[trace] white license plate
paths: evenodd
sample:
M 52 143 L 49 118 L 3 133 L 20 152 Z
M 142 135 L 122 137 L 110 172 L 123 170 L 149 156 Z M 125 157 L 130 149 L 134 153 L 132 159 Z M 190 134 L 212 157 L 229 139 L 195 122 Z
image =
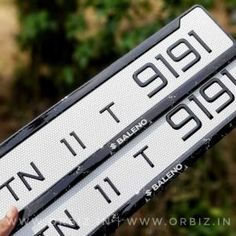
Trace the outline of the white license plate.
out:
M 145 131 L 129 143 L 119 152 L 99 167 L 92 173 L 45 210 L 23 228 L 14 235 L 87 235 L 96 233 L 99 228 L 103 226 L 103 221 L 117 223 L 130 211 L 137 208 L 137 204 L 144 200 L 149 200 L 151 196 L 188 166 L 189 157 L 192 158 L 194 153 L 198 153 L 204 149 L 208 149 L 216 140 L 214 140 L 230 129 L 236 121 L 236 59 L 222 71 L 202 85 L 202 86 L 159 119 L 153 126 Z
M 70 95 L 13 136 L 1 145 L 0 150 L 1 181 L 0 186 L 0 217 L 4 215 L 7 208 L 11 205 L 16 205 L 23 213 L 27 206 L 61 179 L 77 166 L 85 161 L 111 140 L 119 133 L 153 107 L 167 100 L 169 101 L 168 106 L 174 105 L 184 95 L 176 95 L 172 97 L 172 93 L 184 87 L 184 94 L 188 93 L 209 75 L 229 62 L 235 55 L 234 41 L 214 22 L 202 8 L 195 7 L 152 36 L 135 49 L 109 67 L 80 89 Z M 115 142 L 110 143 L 113 154 L 119 150 L 122 145 L 128 143 L 131 139 L 128 134 L 127 140 L 123 137 Z M 135 140 L 135 144 L 144 138 L 143 134 Z M 39 207 L 44 208 L 46 203 L 42 202 Z M 117 154 L 121 155 L 125 151 L 121 150 Z

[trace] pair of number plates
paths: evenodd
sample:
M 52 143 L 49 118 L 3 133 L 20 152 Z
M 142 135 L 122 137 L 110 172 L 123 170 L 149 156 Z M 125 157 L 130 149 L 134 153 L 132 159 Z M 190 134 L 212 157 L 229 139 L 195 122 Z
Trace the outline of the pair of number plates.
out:
M 188 167 L 191 162 L 233 128 L 236 116 L 236 47 L 233 39 L 223 31 L 201 7 L 195 6 L 106 69 L 81 88 L 64 99 L 7 140 L 0 147 L 0 181 L 0 218 L 11 204 L 20 208 L 20 218 L 13 235 L 47 235 L 95 235 L 110 232 L 174 178 Z

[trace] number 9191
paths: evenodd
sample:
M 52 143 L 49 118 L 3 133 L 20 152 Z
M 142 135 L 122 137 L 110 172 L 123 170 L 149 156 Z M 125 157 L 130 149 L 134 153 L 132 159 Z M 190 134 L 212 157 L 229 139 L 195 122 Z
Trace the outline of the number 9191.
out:
M 195 121 L 195 126 L 191 130 L 185 134 L 182 138 L 185 141 L 197 132 L 202 127 L 202 123 L 198 116 L 185 104 L 180 104 L 177 106 L 167 114 L 166 119 L 172 128 L 176 130 L 179 130 L 185 126 L 191 121 Z M 217 78 L 214 78 L 210 80 L 200 88 L 199 92 L 202 97 L 205 101 L 209 103 L 213 103 L 217 100 L 223 97 L 227 97 L 224 102 L 219 105 L 216 109 L 216 113 L 220 113 L 226 108 L 235 100 L 235 96 L 233 94 L 223 82 Z M 214 119 L 214 117 L 211 113 L 196 96 L 193 94 L 188 97 L 188 100 L 195 103 L 210 120 Z M 182 121 L 178 122 L 174 122 L 173 117 L 183 110 L 187 114 Z M 231 81 L 236 86 L 236 79 L 227 70 L 223 70 L 220 74 L 227 76 Z M 214 85 L 218 85 L 216 86 L 220 88 L 212 95 L 207 94 L 207 90 L 211 88 Z

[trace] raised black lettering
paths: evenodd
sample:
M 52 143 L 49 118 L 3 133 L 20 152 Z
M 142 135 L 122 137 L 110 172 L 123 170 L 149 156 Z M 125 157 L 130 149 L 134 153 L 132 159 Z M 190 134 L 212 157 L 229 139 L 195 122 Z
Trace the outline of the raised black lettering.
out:
M 186 72 L 188 70 L 198 62 L 201 58 L 200 54 L 196 51 L 194 47 L 185 39 L 180 39 L 172 45 L 167 49 L 167 53 L 173 61 L 178 62 L 182 60 L 186 57 L 191 54 L 194 54 L 195 58 L 185 66 L 182 69 L 183 72 Z M 174 56 L 173 50 L 179 46 L 179 45 L 184 44 L 187 48 L 187 50 L 180 55 L 176 56 L 175 54 Z
M 208 53 L 211 53 L 212 51 L 209 47 L 200 37 L 194 30 L 190 31 L 188 34 L 189 36 L 193 36 L 201 45 Z
M 11 194 L 17 202 L 19 199 L 19 198 L 10 185 L 10 183 L 16 178 L 12 177 L 0 186 L 0 190 L 5 187 L 6 187 Z
M 188 99 L 191 101 L 195 102 L 198 106 L 205 114 L 211 121 L 214 117 L 213 116 L 205 107 L 199 100 L 195 95 L 191 95 Z
M 60 142 L 66 146 L 69 151 L 70 151 L 73 156 L 76 156 L 77 154 L 70 144 L 68 142 L 66 139 L 62 139 Z M 86 146 L 85 145 L 75 132 L 74 131 L 70 133 L 70 136 L 74 138 L 79 144 L 83 149 L 86 149 Z
M 168 83 L 167 79 L 166 78 L 154 64 L 150 63 L 147 63 L 144 65 L 136 71 L 134 72 L 133 77 L 133 78 L 137 84 L 141 87 L 145 87 L 147 86 L 154 81 L 158 79 L 162 80 L 161 81 L 161 83 L 158 87 L 148 94 L 149 99 L 150 98 L 156 94 L 165 87 Z M 141 81 L 140 77 L 138 76 L 148 69 L 150 69 L 155 73 L 150 78 L 146 78 L 146 80 L 145 81 Z
M 44 233 L 46 231 L 49 229 L 49 226 L 45 226 L 45 227 L 35 234 L 33 235 L 36 236 L 45 236 Z
M 192 120 L 193 120 L 196 122 L 196 126 L 183 137 L 181 138 L 185 141 L 189 138 L 195 133 L 202 127 L 202 124 L 198 117 L 196 116 L 188 106 L 184 104 L 180 104 L 170 112 L 167 114 L 166 119 L 167 121 L 173 129 L 178 130 L 185 126 L 186 124 Z M 187 112 L 188 114 L 188 116 L 182 121 L 178 124 L 175 124 L 172 119 L 172 117 L 180 111 L 183 110 Z
M 80 228 L 76 221 L 75 221 L 71 215 L 68 210 L 65 210 L 64 212 L 68 218 L 71 222 L 72 224 L 65 223 L 60 221 L 56 221 L 54 220 L 51 222 L 54 227 L 60 236 L 65 236 L 65 235 L 62 231 L 60 227 L 64 227 L 69 228 L 75 230 L 79 230 Z
M 200 92 L 201 95 L 207 102 L 212 103 L 222 96 L 222 95 L 227 94 L 229 98 L 227 101 L 218 108 L 216 110 L 217 113 L 219 113 L 231 104 L 235 99 L 234 95 L 232 93 L 219 79 L 215 78 L 214 78 L 209 81 L 203 86 L 201 87 Z M 212 86 L 213 84 L 217 84 L 219 85 L 221 89 L 215 94 L 213 95 L 215 96 L 210 97 L 206 94 L 206 90 Z
M 144 151 L 148 149 L 148 146 L 147 145 L 144 147 L 135 154 L 132 156 L 135 158 L 141 155 L 146 161 L 150 166 L 151 167 L 152 167 L 153 169 L 154 165 L 144 152 Z
M 111 109 L 111 107 L 116 103 L 112 102 L 109 104 L 100 111 L 100 115 L 101 114 L 106 111 L 108 111 L 108 112 L 118 124 L 120 121 L 118 118 Z
M 36 173 L 38 175 L 34 175 L 22 172 L 18 172 L 17 174 L 24 184 L 29 191 L 33 190 L 32 189 L 28 182 L 27 182 L 25 178 L 30 178 L 35 180 L 44 181 L 45 179 L 41 172 L 39 170 L 33 162 L 30 163 L 30 164 Z
M 96 185 L 94 188 L 94 189 L 99 191 L 100 193 L 109 204 L 111 203 L 111 200 L 101 187 L 100 185 Z M 104 182 L 108 183 L 109 185 L 113 190 L 116 194 L 118 196 L 122 195 L 121 194 L 114 184 L 113 183 L 107 176 L 104 180 Z
M 236 85 L 236 79 L 227 69 L 223 69 L 225 70 L 222 70 L 221 74 L 224 75 L 226 75 L 231 81 L 233 83 Z
M 157 61 L 160 60 L 173 75 L 176 79 L 177 77 L 178 79 L 179 75 L 176 71 L 164 57 L 160 54 L 159 55 L 155 57 Z

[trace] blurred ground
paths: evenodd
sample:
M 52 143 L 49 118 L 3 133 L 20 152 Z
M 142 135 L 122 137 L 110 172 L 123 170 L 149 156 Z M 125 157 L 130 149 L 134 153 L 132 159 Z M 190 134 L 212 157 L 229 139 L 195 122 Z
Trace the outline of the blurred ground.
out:
M 17 33 L 19 28 L 17 18 L 17 14 L 15 6 L 9 0 L 7 1 L 1 0 L 0 3 L 0 24 L 1 22 L 0 29 L 0 53 L 1 57 L 0 62 L 0 74 L 1 78 L 0 83 L 1 83 L 0 90 L 1 97 L 5 97 L 7 95 L 8 81 L 9 83 L 12 77 L 13 79 L 14 69 L 17 61 L 18 47 L 15 40 L 16 33 Z
M 7 100 L 9 99 L 10 93 L 11 82 L 13 78 L 15 67 L 17 60 L 17 55 L 19 55 L 19 52 L 15 38 L 19 28 L 18 25 L 16 8 L 11 0 L 0 0 L 0 123 L 1 127 L 0 138 L 1 140 L 6 137 L 14 131 L 18 126 L 18 122 L 13 120 L 10 115 L 6 114 L 7 106 Z

